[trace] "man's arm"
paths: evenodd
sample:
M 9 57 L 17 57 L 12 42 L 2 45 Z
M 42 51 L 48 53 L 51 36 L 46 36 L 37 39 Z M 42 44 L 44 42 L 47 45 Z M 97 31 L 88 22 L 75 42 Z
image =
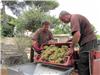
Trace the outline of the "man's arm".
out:
M 54 38 L 52 32 L 50 32 L 49 37 L 50 40 L 53 40 Z
M 38 42 L 35 40 L 33 40 L 32 43 L 32 47 L 37 51 L 41 51 L 43 49 L 38 46 Z
M 76 47 L 75 46 L 79 41 L 81 36 L 80 29 L 80 21 L 79 16 L 75 15 L 74 14 L 71 18 L 71 28 L 73 37 L 72 42 L 72 47 Z
M 68 54 L 69 55 L 73 53 L 75 45 L 79 42 L 81 36 L 80 31 L 76 31 L 73 35 L 72 42 L 71 46 L 70 44 L 71 47 Z
M 72 43 L 72 47 L 76 47 L 75 46 L 79 41 L 81 36 L 80 31 L 76 31 L 73 35 Z
M 52 32 L 49 31 L 49 37 L 48 44 L 54 44 L 54 38 Z
M 32 47 L 36 50 L 41 50 L 39 47 L 38 40 L 40 29 L 38 29 L 34 34 L 33 38 L 32 39 Z
M 32 40 L 32 46 L 34 46 L 38 44 L 36 40 Z

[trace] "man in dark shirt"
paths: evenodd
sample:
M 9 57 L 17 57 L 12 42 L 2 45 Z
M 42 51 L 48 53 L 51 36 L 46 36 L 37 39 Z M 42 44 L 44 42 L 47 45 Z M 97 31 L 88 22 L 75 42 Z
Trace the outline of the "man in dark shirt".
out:
M 32 43 L 33 47 L 34 47 L 36 52 L 40 54 L 42 49 L 41 47 L 44 43 L 45 44 L 52 42 L 53 38 L 53 36 L 49 29 L 50 25 L 51 24 L 47 21 L 44 21 L 42 24 L 42 28 L 40 28 L 35 32 L 33 37 L 32 40 L 33 40 Z
M 45 22 L 42 22 L 42 27 L 37 30 L 34 34 L 33 38 L 32 39 L 32 45 L 30 55 L 30 61 L 33 62 L 34 51 L 38 54 L 40 54 L 42 49 L 42 45 L 45 44 L 50 43 L 48 44 L 53 43 L 54 43 L 53 38 L 53 36 L 49 29 L 50 25 L 51 24 L 47 21 L 43 21 Z
M 67 23 L 69 23 L 70 21 L 71 25 L 72 34 L 73 36 L 72 43 L 71 47 L 72 46 L 73 49 L 77 43 L 78 43 L 80 47 L 79 56 L 78 67 L 79 75 L 90 75 L 89 68 L 89 51 L 94 50 L 97 46 L 97 42 L 96 38 L 95 33 L 94 33 L 90 23 L 87 19 L 87 18 L 84 17 L 84 16 L 77 14 L 71 14 L 65 11 L 62 11 L 59 16 L 59 18 L 62 22 Z

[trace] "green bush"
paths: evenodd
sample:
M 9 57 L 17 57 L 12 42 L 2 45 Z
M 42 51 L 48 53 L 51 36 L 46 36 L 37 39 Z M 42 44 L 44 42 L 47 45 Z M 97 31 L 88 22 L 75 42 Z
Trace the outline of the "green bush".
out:
M 14 36 L 16 43 L 16 44 L 18 48 L 18 52 L 21 53 L 22 53 L 23 56 L 22 57 L 21 63 L 25 63 L 29 62 L 29 60 L 26 52 L 25 49 L 30 48 L 31 48 L 31 43 L 32 45 L 31 40 L 31 38 L 30 37 L 26 37 L 22 34 L 19 35 L 18 33 L 15 38 Z
M 1 30 L 1 35 L 6 37 L 10 37 L 14 36 L 13 33 L 13 29 L 14 27 L 10 25 L 5 25 L 7 26 L 2 25 L 4 26 L 0 26 L 2 27 Z

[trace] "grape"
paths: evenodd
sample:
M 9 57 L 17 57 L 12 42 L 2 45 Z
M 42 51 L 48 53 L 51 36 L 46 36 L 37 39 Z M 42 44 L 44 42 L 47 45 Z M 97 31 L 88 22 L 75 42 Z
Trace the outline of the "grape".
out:
M 51 46 L 44 46 L 44 49 L 41 54 L 41 58 L 45 61 L 47 61 L 57 63 L 61 63 L 63 60 L 68 54 L 67 51 L 68 53 L 68 46 L 64 45 L 63 45 L 60 47 L 53 45 L 49 45 Z

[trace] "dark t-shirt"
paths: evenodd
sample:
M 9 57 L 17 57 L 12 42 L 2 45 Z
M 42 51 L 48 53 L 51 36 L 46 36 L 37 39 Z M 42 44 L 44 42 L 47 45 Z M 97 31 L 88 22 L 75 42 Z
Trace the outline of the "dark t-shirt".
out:
M 72 35 L 77 31 L 80 31 L 81 35 L 79 42 L 79 44 L 80 46 L 92 40 L 96 39 L 95 33 L 94 32 L 92 28 L 92 26 L 88 20 L 83 16 L 78 14 L 75 14 L 71 16 L 71 21 L 70 19 L 71 23 Z
M 44 32 L 42 28 L 39 29 L 35 32 L 33 37 L 32 40 L 34 40 L 38 41 L 40 47 L 43 43 L 47 43 L 49 40 L 53 39 L 53 35 L 52 34 L 49 30 Z

